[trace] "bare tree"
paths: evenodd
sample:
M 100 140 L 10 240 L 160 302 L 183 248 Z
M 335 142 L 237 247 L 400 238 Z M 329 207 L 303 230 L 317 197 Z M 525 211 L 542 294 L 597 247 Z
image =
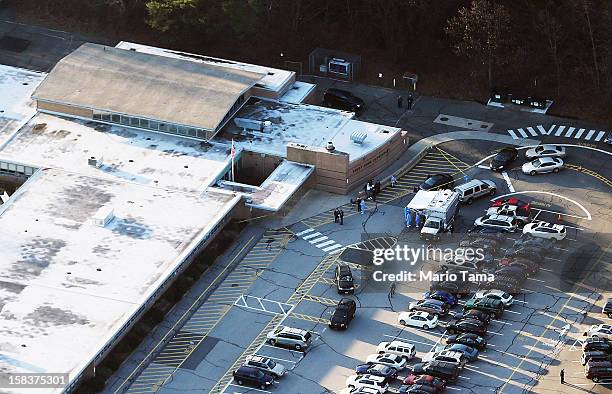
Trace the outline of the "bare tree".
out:
M 552 2 L 548 2 L 545 8 L 538 13 L 536 21 L 536 31 L 540 32 L 544 37 L 547 50 L 555 66 L 556 88 L 556 94 L 558 98 L 560 96 L 561 80 L 561 47 L 565 38 L 565 30 L 558 19 L 553 13 L 555 6 Z

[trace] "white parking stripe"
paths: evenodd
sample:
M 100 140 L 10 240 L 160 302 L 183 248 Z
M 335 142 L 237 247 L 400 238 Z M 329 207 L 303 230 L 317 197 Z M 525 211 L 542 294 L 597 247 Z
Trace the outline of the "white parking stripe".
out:
M 565 130 L 565 126 L 559 126 L 559 127 L 557 131 L 554 135 L 556 136 L 560 136 L 563 132 Z
M 325 252 L 328 252 L 336 249 L 341 248 L 344 246 L 340 244 L 337 244 L 335 245 L 321 249 Z
M 502 172 L 502 175 L 507 184 L 509 189 L 512 194 L 513 192 L 514 194 L 515 190 L 513 186 L 507 173 L 508 172 L 504 172 L 506 171 Z
M 280 361 L 284 362 L 297 363 L 300 361 L 301 361 L 301 359 L 291 360 L 280 358 L 270 356 L 263 354 L 256 354 L 256 356 L 264 357 Z
M 243 388 L 248 391 L 246 392 L 254 391 L 258 392 L 267 393 L 271 394 L 271 391 L 268 391 L 254 388 L 250 387 L 245 387 L 235 384 L 231 383 L 227 386 L 237 387 L 239 388 Z M 225 391 L 224 392 L 225 394 Z
M 265 347 L 270 348 L 283 350 L 292 353 L 303 355 L 303 352 L 289 349 L 281 347 L 274 346 L 266 344 L 263 344 L 262 347 Z
M 544 127 L 541 125 L 539 125 L 535 128 L 537 128 L 539 132 L 543 135 L 547 135 L 548 134 Z
M 313 231 L 315 230 L 311 228 L 309 228 L 296 234 L 296 236 L 301 237 L 299 236 L 303 236 L 303 235 Z
M 305 236 L 301 237 L 305 240 L 307 240 L 322 235 L 322 234 L 318 232 L 314 232 L 316 233 L 309 234 Z
M 596 138 L 595 137 L 595 141 L 600 141 L 603 137 L 605 134 L 605 132 L 604 131 L 600 131 Z
M 529 133 L 533 136 L 538 136 L 537 132 L 532 128 L 534 127 L 527 127 L 527 131 L 529 131 Z
M 393 340 L 397 340 L 402 341 L 413 343 L 420 344 L 427 346 L 431 346 L 431 343 L 429 343 L 421 342 L 405 338 L 404 338 L 400 336 L 394 336 L 386 334 L 383 334 L 383 336 L 390 338 Z
M 584 128 L 580 128 L 574 138 L 577 139 L 579 139 L 581 137 L 585 130 Z
M 479 165 L 478 168 L 487 170 L 490 168 L 487 166 L 483 165 Z M 518 139 L 518 137 L 517 137 L 514 139 Z
M 556 126 L 554 123 L 549 129 L 547 133 L 547 135 L 551 135 Z
M 507 313 L 509 313 L 521 315 L 522 313 L 514 311 L 506 310 L 504 311 Z
M 596 131 L 597 130 L 590 130 L 587 135 L 586 134 L 585 140 L 590 140 L 592 136 Z
M 329 238 L 327 236 L 323 236 L 321 237 L 309 240 L 309 243 L 314 244 L 318 243 L 327 239 Z
M 328 240 L 328 241 L 321 243 L 316 246 L 319 248 L 324 248 L 322 247 L 328 246 L 335 243 L 335 241 L 333 240 Z
M 571 137 L 572 134 L 575 129 L 575 127 L 569 127 L 569 128 L 566 134 L 565 133 L 565 137 Z
M 519 139 L 519 137 L 515 134 L 513 130 L 508 130 L 508 132 L 513 139 Z
M 518 128 L 517 130 L 521 135 L 523 138 L 527 138 L 528 136 L 526 132 L 521 128 Z

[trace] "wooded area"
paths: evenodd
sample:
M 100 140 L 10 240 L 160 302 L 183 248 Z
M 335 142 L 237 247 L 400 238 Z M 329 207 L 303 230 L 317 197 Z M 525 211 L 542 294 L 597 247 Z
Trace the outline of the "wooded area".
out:
M 377 80 L 378 73 L 397 77 L 407 70 L 419 74 L 419 90 L 427 94 L 485 100 L 491 87 L 505 87 L 517 93 L 554 98 L 557 102 L 554 112 L 603 120 L 612 120 L 608 107 L 612 102 L 612 1 L 606 0 L 273 0 L 12 0 L 23 18 L 56 27 L 114 38 L 165 46 L 188 51 L 281 67 L 283 60 L 306 61 L 309 52 L 320 46 L 361 54 L 363 61 L 362 80 L 367 83 L 388 82 Z

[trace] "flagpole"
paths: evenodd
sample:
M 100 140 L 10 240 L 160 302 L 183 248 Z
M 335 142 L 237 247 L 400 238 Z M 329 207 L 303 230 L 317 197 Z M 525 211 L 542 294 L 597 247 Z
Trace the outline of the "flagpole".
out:
M 234 159 L 235 153 L 234 142 L 232 138 L 231 155 L 231 161 L 232 159 L 231 166 L 231 175 L 232 181 L 233 183 L 235 179 L 234 176 Z

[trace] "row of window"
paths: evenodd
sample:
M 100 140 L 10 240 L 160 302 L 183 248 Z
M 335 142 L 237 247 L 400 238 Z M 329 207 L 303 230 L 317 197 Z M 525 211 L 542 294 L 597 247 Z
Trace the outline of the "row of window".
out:
M 13 175 L 24 175 L 30 177 L 35 171 L 36 173 L 37 168 L 6 162 L 0 161 L 0 173 L 4 174 Z
M 388 147 L 387 149 L 379 154 L 374 158 L 368 161 L 360 166 L 356 167 L 352 170 L 352 174 L 355 174 L 365 168 L 373 164 L 383 157 L 388 154 L 389 150 Z
M 119 124 L 132 127 L 136 127 L 150 130 L 202 139 L 207 139 L 206 131 L 202 129 L 198 129 L 174 124 L 164 123 L 156 121 L 140 118 L 123 115 L 106 113 L 95 112 L 93 115 L 93 119 L 111 123 Z

